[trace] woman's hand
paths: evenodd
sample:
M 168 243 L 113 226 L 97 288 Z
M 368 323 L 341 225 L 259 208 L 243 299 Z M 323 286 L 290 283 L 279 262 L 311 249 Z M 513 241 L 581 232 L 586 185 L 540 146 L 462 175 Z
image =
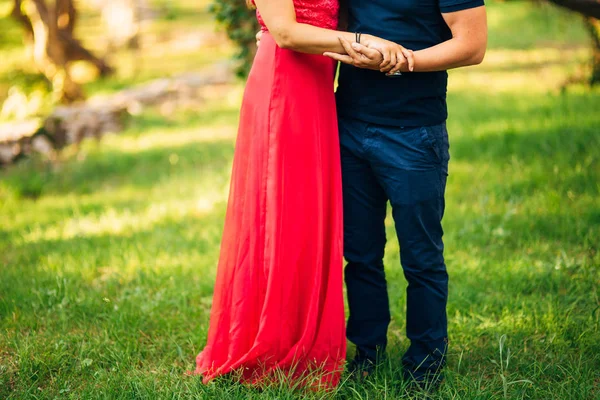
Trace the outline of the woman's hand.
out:
M 357 43 L 351 43 L 343 38 L 339 37 L 340 42 L 347 54 L 340 54 L 332 52 L 325 52 L 324 55 L 340 62 L 355 66 L 356 67 L 366 69 L 379 70 L 380 66 L 383 61 L 383 55 L 377 50 L 368 48 Z
M 379 51 L 383 55 L 383 60 L 380 66 L 379 70 L 386 73 L 403 72 L 413 72 L 415 63 L 413 51 L 409 50 L 398 44 L 393 42 L 370 35 L 363 35 L 364 39 L 362 42 L 367 48 Z
M 329 52 L 324 53 L 324 55 L 341 62 L 361 68 L 366 69 L 376 70 L 387 73 L 393 73 L 398 71 L 405 72 L 414 70 L 414 57 L 413 52 L 393 42 L 369 35 L 364 35 L 361 44 L 357 43 L 351 43 L 343 38 L 339 38 L 340 42 L 345 50 L 347 54 L 341 54 Z

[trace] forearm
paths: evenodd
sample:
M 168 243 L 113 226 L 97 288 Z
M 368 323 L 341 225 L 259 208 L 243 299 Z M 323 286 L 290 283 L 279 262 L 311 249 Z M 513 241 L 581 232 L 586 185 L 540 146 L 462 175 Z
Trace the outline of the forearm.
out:
M 415 64 L 415 71 L 425 72 L 440 71 L 482 63 L 485 54 L 487 43 L 487 20 L 485 6 L 480 6 L 464 10 L 441 14 L 452 33 L 452 39 L 430 48 L 414 52 Z
M 326 55 L 338 61 L 358 67 L 378 70 L 392 75 L 398 72 L 420 72 L 441 71 L 481 63 L 485 54 L 487 43 L 487 22 L 485 6 L 477 6 L 463 10 L 445 13 L 441 14 L 452 34 L 452 39 L 426 49 L 415 51 L 403 47 L 401 43 L 396 43 L 369 35 L 363 35 L 364 39 L 360 45 L 352 45 L 348 42 L 345 48 L 347 56 L 328 52 Z M 377 57 L 370 50 L 379 51 L 383 59 L 374 63 Z M 481 2 L 475 1 L 476 6 Z
M 297 22 L 293 1 L 291 0 L 255 0 L 258 9 L 270 33 L 276 42 L 280 47 L 306 53 L 317 54 L 322 54 L 326 52 L 332 52 L 345 53 L 344 48 L 338 39 L 342 37 L 350 41 L 354 41 L 354 35 L 347 32 L 343 32 L 321 28 L 310 25 Z
M 415 64 L 414 72 L 421 72 L 442 71 L 450 69 L 480 64 L 483 60 L 486 46 L 485 43 L 480 43 L 474 44 L 468 41 L 464 41 L 459 38 L 454 38 L 435 46 L 414 52 Z
M 269 30 L 277 43 L 280 47 L 300 52 L 314 54 L 322 54 L 326 52 L 333 52 L 345 54 L 345 50 L 338 39 L 341 37 L 351 42 L 355 40 L 355 33 L 330 30 L 296 22 L 282 29 Z

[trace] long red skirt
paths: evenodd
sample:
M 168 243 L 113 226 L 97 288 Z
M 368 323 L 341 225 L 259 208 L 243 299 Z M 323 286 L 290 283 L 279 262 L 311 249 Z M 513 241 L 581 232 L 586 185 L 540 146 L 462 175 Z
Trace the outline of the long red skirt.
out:
M 323 56 L 303 54 L 279 48 L 269 34 L 265 33 L 248 80 L 242 106 L 239 131 L 236 145 L 229 198 L 206 347 L 197 357 L 196 374 L 202 374 L 205 383 L 218 376 L 237 371 L 249 382 L 262 382 L 285 377 L 300 379 L 318 376 L 311 382 L 331 387 L 337 385 L 346 355 L 345 322 L 343 303 L 342 251 L 343 245 L 340 157 L 334 92 L 334 63 Z

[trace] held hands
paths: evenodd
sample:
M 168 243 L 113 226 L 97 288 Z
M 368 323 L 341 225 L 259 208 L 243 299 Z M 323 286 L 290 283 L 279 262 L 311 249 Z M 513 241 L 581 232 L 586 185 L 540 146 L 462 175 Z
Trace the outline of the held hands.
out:
M 412 50 L 409 50 L 400 45 L 390 41 L 368 35 L 364 35 L 362 44 L 356 43 L 352 43 L 340 37 L 339 39 L 347 54 L 346 55 L 329 52 L 324 53 L 324 55 L 341 62 L 361 68 L 375 70 L 390 74 L 398 72 L 406 72 L 414 70 L 414 55 Z
M 412 72 L 414 69 L 414 56 L 413 52 L 396 43 L 369 35 L 363 35 L 362 44 L 350 42 L 341 37 L 338 38 L 341 44 L 345 50 L 347 54 L 340 54 L 332 52 L 326 52 L 324 55 L 341 62 L 361 68 L 375 70 L 390 74 L 398 72 Z M 256 43 L 258 47 L 262 38 L 263 32 L 259 31 L 256 35 Z

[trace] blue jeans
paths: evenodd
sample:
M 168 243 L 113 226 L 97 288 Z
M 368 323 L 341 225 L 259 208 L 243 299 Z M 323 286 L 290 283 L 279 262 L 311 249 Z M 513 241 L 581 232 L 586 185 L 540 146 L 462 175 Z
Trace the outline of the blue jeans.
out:
M 441 223 L 445 206 L 444 195 L 448 171 L 449 151 L 448 135 L 445 124 L 413 128 L 382 126 L 340 116 L 339 121 L 343 185 L 344 213 L 344 255 L 347 262 L 345 273 L 350 313 L 347 329 L 348 339 L 356 345 L 358 358 L 376 360 L 378 354 L 384 351 L 387 343 L 387 331 L 390 320 L 389 302 L 383 260 L 386 238 L 385 223 L 387 201 L 390 201 L 400 247 L 401 264 L 408 283 L 407 296 L 406 332 L 411 344 L 403 359 L 405 373 L 419 380 L 444 367 L 447 342 L 447 323 L 446 308 L 448 293 L 448 277 L 443 255 L 443 232 Z

